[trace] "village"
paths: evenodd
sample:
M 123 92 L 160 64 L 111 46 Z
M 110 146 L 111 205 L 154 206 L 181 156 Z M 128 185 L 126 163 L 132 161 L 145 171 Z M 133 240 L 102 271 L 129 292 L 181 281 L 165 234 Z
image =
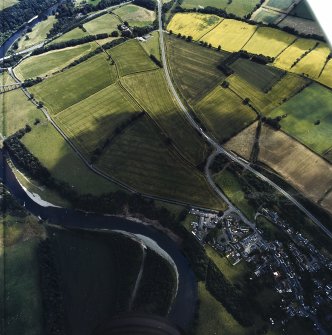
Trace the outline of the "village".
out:
M 246 262 L 252 271 L 252 276 L 256 278 L 269 278 L 273 283 L 275 291 L 282 296 L 282 303 L 281 308 L 285 311 L 288 318 L 297 317 L 311 318 L 315 323 L 318 305 L 332 301 L 332 283 L 326 279 L 322 279 L 318 276 L 319 270 L 325 268 L 332 270 L 332 261 L 318 250 L 312 243 L 293 228 L 275 212 L 263 207 L 256 213 L 255 220 L 260 216 L 264 218 L 278 229 L 285 236 L 281 241 L 264 239 L 264 231 L 255 225 L 254 229 L 243 223 L 236 213 L 219 214 L 219 212 L 191 209 L 190 213 L 196 219 L 191 221 L 191 232 L 203 246 L 207 244 L 217 251 L 221 257 L 225 257 L 231 265 L 235 267 L 241 262 Z M 305 295 L 308 288 L 303 285 L 309 285 L 313 296 L 305 300 Z M 303 280 L 304 274 L 308 274 L 310 279 L 309 284 Z M 271 317 L 270 321 L 273 326 L 274 321 Z

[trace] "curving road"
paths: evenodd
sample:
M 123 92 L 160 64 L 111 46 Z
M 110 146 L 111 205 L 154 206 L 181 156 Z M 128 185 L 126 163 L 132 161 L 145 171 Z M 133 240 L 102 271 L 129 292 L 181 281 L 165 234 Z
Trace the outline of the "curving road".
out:
M 253 168 L 249 163 L 245 162 L 236 155 L 226 150 L 212 138 L 206 134 L 200 126 L 194 120 L 182 102 L 174 86 L 169 72 L 166 55 L 162 19 L 162 5 L 161 0 L 158 0 L 158 11 L 159 33 L 159 41 L 163 66 L 166 79 L 170 90 L 175 99 L 191 125 L 198 131 L 215 150 L 214 156 L 210 156 L 206 168 L 206 172 L 207 179 L 214 190 L 228 203 L 230 203 L 229 200 L 225 200 L 225 196 L 215 185 L 208 171 L 209 165 L 217 154 L 222 154 L 226 156 L 234 162 L 256 175 L 258 178 L 267 183 L 284 196 L 300 210 L 322 230 L 328 237 L 332 239 L 332 232 L 329 230 L 300 203 L 286 191 L 280 187 L 275 183 Z M 241 212 L 237 209 L 235 209 L 236 212 Z M 234 207 L 231 203 L 231 208 Z

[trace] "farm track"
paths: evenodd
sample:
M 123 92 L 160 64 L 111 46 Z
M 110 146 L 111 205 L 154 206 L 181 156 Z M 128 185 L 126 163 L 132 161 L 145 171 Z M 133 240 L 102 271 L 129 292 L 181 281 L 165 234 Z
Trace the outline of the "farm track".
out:
M 209 167 L 213 160 L 213 155 L 222 154 L 238 164 L 248 171 L 252 173 L 261 180 L 267 183 L 286 198 L 303 213 L 315 224 L 330 238 L 332 239 L 332 232 L 330 231 L 314 216 L 301 204 L 287 192 L 272 181 L 256 170 L 248 163 L 243 161 L 239 157 L 225 149 L 203 131 L 191 116 L 179 97 L 176 91 L 169 73 L 165 49 L 165 45 L 163 33 L 162 12 L 162 7 L 161 0 L 158 0 L 158 10 L 159 32 L 159 38 L 162 62 L 164 66 L 165 75 L 170 89 L 179 106 L 186 116 L 191 125 L 206 139 L 215 150 L 215 153 L 210 156 L 207 162 L 206 168 L 207 174 L 206 176 L 210 184 L 223 199 L 227 198 L 228 202 L 226 203 L 230 203 L 228 199 L 217 187 L 209 175 Z M 230 208 L 233 208 L 236 212 L 240 211 L 231 204 Z

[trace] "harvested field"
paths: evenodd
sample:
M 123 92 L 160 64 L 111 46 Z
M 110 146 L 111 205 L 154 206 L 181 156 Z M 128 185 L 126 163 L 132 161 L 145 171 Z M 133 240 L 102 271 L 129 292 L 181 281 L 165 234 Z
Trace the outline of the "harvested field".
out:
M 144 116 L 131 126 L 109 146 L 99 161 L 98 166 L 112 175 L 135 188 L 140 192 L 144 192 L 155 195 L 192 203 L 198 205 L 213 208 L 225 208 L 225 204 L 215 196 L 213 192 L 209 187 L 203 175 L 193 168 L 189 168 L 173 151 L 165 142 L 157 127 L 155 127 L 148 116 Z
M 168 31 L 172 30 L 176 34 L 180 33 L 186 36 L 192 36 L 194 40 L 199 40 L 203 36 L 213 29 L 216 25 L 222 21 L 222 19 L 216 15 L 212 15 L 196 13 L 177 13 L 172 19 L 168 25 L 167 28 Z
M 205 42 L 210 43 L 215 47 L 221 46 L 222 50 L 232 52 L 236 52 L 240 50 L 248 41 L 252 37 L 255 32 L 257 28 L 255 25 L 251 25 L 244 22 L 239 21 L 230 19 L 225 19 L 212 30 L 204 36 L 201 40 Z
M 189 43 L 177 38 L 174 36 L 169 36 L 167 39 L 167 51 L 168 59 L 173 78 L 177 87 L 185 99 L 190 103 L 196 103 L 225 78 L 224 74 L 216 68 L 227 56 L 227 54 L 206 48 L 203 47 L 195 43 Z
M 260 149 L 259 160 L 269 166 L 278 173 L 288 182 L 302 192 L 310 199 L 316 202 L 324 195 L 326 191 L 332 187 L 332 166 L 327 162 L 298 142 L 280 131 L 275 131 L 266 126 L 263 126 L 260 138 Z M 332 214 L 332 207 L 327 208 Z
M 319 84 L 314 83 L 307 87 L 303 91 L 275 110 L 271 113 L 271 117 L 286 115 L 280 122 L 282 129 L 296 139 L 307 146 L 318 154 L 323 156 L 325 152 L 332 148 L 332 116 L 331 112 L 332 98 L 332 92 Z
M 55 120 L 61 127 L 70 139 L 89 157 L 92 155 L 93 151 L 102 146 L 106 140 L 112 137 L 116 128 L 135 115 L 135 112 L 141 111 L 133 102 L 126 92 L 115 83 L 64 110 L 56 115 Z
M 293 74 L 287 73 L 282 79 L 278 81 L 268 93 L 264 93 L 257 89 L 252 85 L 237 75 L 233 75 L 228 78 L 230 85 L 230 89 L 235 92 L 244 99 L 249 98 L 252 104 L 263 114 L 267 115 L 274 109 L 279 106 L 299 92 L 308 85 L 309 80 L 298 76 Z
M 292 67 L 295 61 L 300 58 L 303 57 L 306 52 L 315 47 L 317 41 L 308 39 L 303 39 L 301 38 L 297 40 L 282 52 L 276 59 L 273 64 L 273 65 L 277 67 L 288 71 L 292 71 Z
M 253 123 L 253 124 L 246 128 L 235 136 L 225 143 L 224 147 L 228 150 L 233 151 L 242 157 L 247 160 L 249 160 L 251 155 L 252 149 L 255 142 L 256 129 L 258 124 L 258 122 Z
M 296 17 L 288 15 L 288 16 L 283 19 L 278 25 L 278 26 L 283 27 L 288 27 L 293 28 L 300 33 L 302 33 L 308 35 L 316 34 L 317 35 L 324 36 L 324 35 L 318 23 L 315 21 L 310 20 L 298 17 Z
M 185 117 L 179 109 L 169 92 L 164 76 L 163 72 L 160 68 L 160 70 L 144 72 L 134 75 L 124 77 L 122 80 L 124 87 L 129 91 L 142 107 L 155 121 L 170 139 L 172 143 L 176 145 L 184 156 L 196 165 L 202 162 L 206 157 L 208 148 L 206 144 L 198 134 L 189 124 Z
M 115 66 L 110 65 L 109 61 L 104 54 L 99 54 L 64 72 L 45 80 L 41 83 L 30 88 L 30 90 L 35 96 L 39 100 L 43 101 L 51 113 L 55 114 L 84 99 L 111 84 L 116 80 L 116 71 Z
M 332 88 L 332 60 L 329 60 L 324 69 L 321 75 L 318 79 L 319 82 L 331 88 Z
M 117 26 L 121 23 L 118 17 L 117 16 L 112 14 L 107 13 L 94 19 L 84 24 L 84 27 L 87 31 L 89 35 L 95 35 L 103 33 L 107 33 L 110 34 L 114 31 L 118 30 Z
M 292 71 L 300 74 L 304 74 L 308 76 L 313 79 L 317 79 L 326 61 L 328 56 L 331 52 L 330 48 L 324 43 L 320 43 L 315 49 L 303 58 L 293 67 Z
M 277 29 L 266 27 L 258 28 L 254 35 L 250 40 L 243 48 L 245 50 L 251 53 L 256 54 L 262 54 L 266 56 L 272 57 L 276 57 L 293 42 L 296 38 L 295 36 L 279 30 Z
M 93 50 L 98 46 L 95 42 L 91 42 L 73 47 L 57 50 L 51 51 L 43 54 L 30 57 L 26 59 L 18 65 L 15 69 L 15 74 L 22 80 L 30 78 L 34 78 L 38 76 L 46 76 L 52 73 L 60 70 L 75 60 Z
M 114 13 L 119 16 L 120 16 L 123 21 L 127 21 L 128 22 L 130 26 L 146 26 L 152 24 L 153 22 L 156 18 L 155 12 L 142 7 L 131 4 L 127 4 L 129 5 L 122 6 L 114 10 Z
M 277 69 L 271 66 L 264 65 L 245 59 L 239 58 L 229 66 L 243 79 L 263 92 L 268 92 L 281 78 L 284 74 L 284 72 Z
M 156 69 L 158 68 L 157 66 L 149 57 L 137 40 L 131 40 L 110 50 L 111 57 L 114 59 L 119 70 L 120 76 L 124 76 L 129 74 Z
M 213 134 L 217 138 L 219 142 L 224 142 L 246 127 L 256 119 L 256 113 L 249 107 L 243 104 L 241 99 L 238 96 L 228 89 L 222 88 L 219 85 L 218 87 L 202 99 L 194 108 L 196 115 L 202 120 L 204 124 Z

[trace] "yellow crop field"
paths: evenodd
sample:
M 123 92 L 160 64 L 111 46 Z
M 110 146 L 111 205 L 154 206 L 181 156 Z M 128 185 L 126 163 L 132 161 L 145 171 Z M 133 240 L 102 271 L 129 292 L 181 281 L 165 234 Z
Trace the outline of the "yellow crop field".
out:
M 256 26 L 248 24 L 247 23 L 230 19 L 225 19 L 216 27 L 208 33 L 202 38 L 202 41 L 210 43 L 215 47 L 221 46 L 222 49 L 231 52 L 235 52 L 240 50 L 248 41 L 252 37 L 256 30 Z
M 295 36 L 279 30 L 277 29 L 265 27 L 262 27 L 257 29 L 256 33 L 254 35 L 250 40 L 244 47 L 243 49 L 251 53 L 256 54 L 262 54 L 266 56 L 272 57 L 276 57 L 293 42 L 296 38 Z
M 291 67 L 297 59 L 304 55 L 307 51 L 313 48 L 317 42 L 317 41 L 313 40 L 303 39 L 302 38 L 297 40 L 281 53 L 276 59 L 274 63 L 274 66 L 286 70 L 290 70 Z
M 194 40 L 198 40 L 204 35 L 210 31 L 210 30 L 223 20 L 215 15 L 211 15 L 196 13 L 177 13 L 168 25 L 166 30 L 172 30 L 174 34 L 180 33 L 186 36 L 192 36 Z
M 293 67 L 292 71 L 300 74 L 304 74 L 308 76 L 313 79 L 317 79 L 326 61 L 327 57 L 331 52 L 328 46 L 324 43 L 320 43 L 317 48 L 316 48 L 307 55 L 298 63 Z
M 332 88 L 332 60 L 330 60 L 326 65 L 321 75 L 318 79 L 319 82 L 331 88 Z

